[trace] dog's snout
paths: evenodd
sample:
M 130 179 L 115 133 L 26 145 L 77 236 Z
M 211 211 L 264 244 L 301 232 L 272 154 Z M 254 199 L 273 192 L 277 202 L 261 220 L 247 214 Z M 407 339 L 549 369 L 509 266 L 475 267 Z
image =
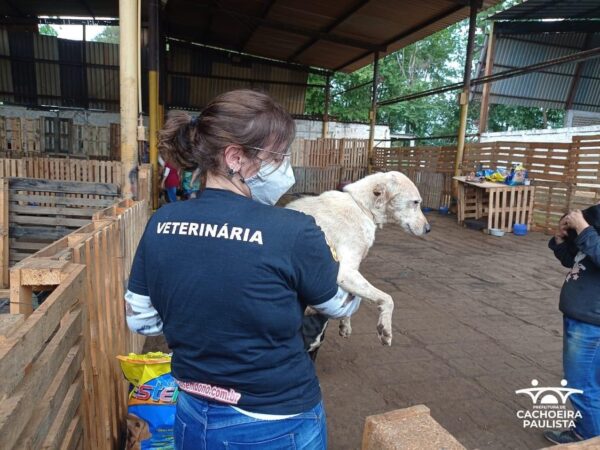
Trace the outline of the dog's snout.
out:
M 429 233 L 431 230 L 431 226 L 428 222 L 426 225 L 425 223 L 425 233 Z

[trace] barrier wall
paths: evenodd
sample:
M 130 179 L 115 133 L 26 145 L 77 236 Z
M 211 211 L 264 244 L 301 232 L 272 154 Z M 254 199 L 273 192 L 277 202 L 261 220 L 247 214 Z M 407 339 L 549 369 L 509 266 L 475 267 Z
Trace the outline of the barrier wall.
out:
M 98 449 L 121 448 L 126 417 L 127 384 L 115 359 L 115 355 L 141 351 L 144 341 L 143 336 L 131 334 L 126 326 L 123 295 L 135 250 L 145 227 L 148 211 L 146 203 L 125 200 L 95 214 L 91 222 L 25 259 L 11 269 L 10 298 L 11 314 L 0 314 L 0 369 L 4 382 L 0 388 L 4 399 L 0 407 L 0 448 L 75 448 Z M 33 294 L 45 290 L 52 292 L 40 306 L 35 308 Z

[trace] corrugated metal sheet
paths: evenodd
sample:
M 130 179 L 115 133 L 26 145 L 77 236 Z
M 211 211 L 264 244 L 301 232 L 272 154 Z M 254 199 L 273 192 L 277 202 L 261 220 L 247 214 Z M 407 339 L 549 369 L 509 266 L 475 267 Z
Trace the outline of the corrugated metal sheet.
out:
M 169 104 L 175 107 L 183 107 L 193 109 L 201 109 L 218 94 L 234 89 L 247 88 L 261 90 L 269 94 L 278 101 L 292 114 L 304 114 L 305 85 L 308 77 L 307 72 L 273 66 L 267 63 L 263 63 L 236 55 L 229 58 L 226 54 L 201 47 L 190 47 L 171 42 L 168 58 L 168 82 Z M 298 83 L 298 85 L 275 84 L 269 82 L 281 82 Z
M 528 0 L 522 3 L 495 15 L 490 19 L 495 20 L 519 20 L 573 18 L 580 20 L 585 19 L 600 19 L 600 12 L 598 0 Z
M 89 102 L 89 107 L 95 109 L 100 109 L 110 111 L 118 111 L 119 91 L 120 87 L 119 82 L 119 52 L 118 45 L 105 43 L 91 42 L 86 42 L 86 60 L 88 65 L 87 70 L 87 82 Z
M 490 101 L 494 103 L 512 105 L 531 106 L 561 109 L 565 107 L 574 78 L 577 63 L 571 63 L 547 68 L 540 71 L 492 83 Z M 502 35 L 497 38 L 494 57 L 494 73 L 525 66 L 569 55 L 585 49 L 586 33 L 545 33 L 544 34 L 512 35 Z M 600 111 L 600 59 L 593 59 L 583 63 L 580 78 L 572 108 L 585 111 Z M 600 47 L 600 32 L 592 36 L 587 48 Z M 482 86 L 476 86 L 476 98 L 480 96 Z M 480 71 L 479 76 L 484 75 Z
M 59 62 L 58 40 L 49 36 L 37 35 L 33 35 L 34 53 L 34 57 L 39 60 L 44 60 L 55 61 L 56 63 L 35 62 L 36 71 L 37 91 L 40 103 L 45 104 L 58 105 L 62 105 L 60 82 L 61 78 Z

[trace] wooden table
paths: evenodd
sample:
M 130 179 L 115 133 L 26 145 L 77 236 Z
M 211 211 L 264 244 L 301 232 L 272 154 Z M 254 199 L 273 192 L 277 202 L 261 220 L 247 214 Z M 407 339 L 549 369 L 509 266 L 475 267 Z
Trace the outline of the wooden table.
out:
M 477 219 L 488 216 L 487 229 L 494 228 L 507 232 L 512 232 L 514 223 L 526 224 L 529 231 L 532 222 L 535 187 L 530 185 L 509 186 L 503 183 L 467 181 L 465 176 L 452 178 L 458 181 L 458 220 L 462 225 L 466 219 Z

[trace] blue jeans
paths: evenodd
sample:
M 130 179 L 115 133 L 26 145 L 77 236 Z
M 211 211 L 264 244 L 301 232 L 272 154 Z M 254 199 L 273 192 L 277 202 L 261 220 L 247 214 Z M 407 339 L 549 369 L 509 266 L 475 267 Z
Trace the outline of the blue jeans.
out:
M 293 450 L 297 449 L 310 450 L 323 450 L 327 449 L 326 420 L 322 402 L 310 410 L 291 418 L 278 420 L 263 420 L 255 419 L 240 413 L 229 406 L 206 401 L 181 391 L 178 396 L 174 429 L 175 450 Z
M 587 439 L 600 435 L 600 326 L 589 324 L 564 316 L 563 357 L 563 365 L 565 376 L 569 387 L 583 390 L 583 394 L 573 394 L 569 398 L 575 410 L 581 412 L 582 418 L 576 420 L 575 432 L 583 438 Z
M 169 188 L 165 188 L 167 199 L 169 203 L 176 202 L 177 200 L 177 187 L 171 187 Z

